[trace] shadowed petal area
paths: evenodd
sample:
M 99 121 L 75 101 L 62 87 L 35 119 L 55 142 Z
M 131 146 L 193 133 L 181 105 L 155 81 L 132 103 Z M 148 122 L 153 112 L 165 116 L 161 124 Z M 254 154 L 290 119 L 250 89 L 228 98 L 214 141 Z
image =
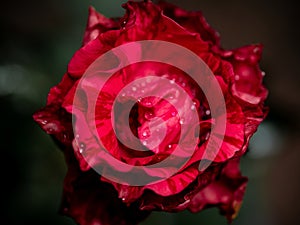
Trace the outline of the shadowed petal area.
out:
M 247 181 L 247 177 L 242 176 L 239 169 L 239 163 L 240 159 L 236 158 L 231 160 L 226 163 L 220 173 L 215 180 L 205 187 L 192 197 L 190 207 L 189 205 L 189 210 L 193 212 L 197 212 L 205 208 L 214 206 L 218 206 L 222 214 L 224 214 L 230 223 L 235 217 L 236 217 L 241 206 L 246 187 Z
M 72 152 L 72 149 L 66 149 L 65 154 L 68 166 L 69 165 L 67 174 L 65 178 L 63 196 L 60 213 L 70 216 L 80 225 L 100 225 L 104 224 L 111 225 L 135 225 L 146 218 L 150 213 L 150 211 L 140 211 L 137 204 L 133 203 L 129 206 L 122 202 L 122 199 L 118 198 L 118 193 L 113 187 L 113 186 L 107 183 L 101 182 L 98 174 L 92 170 L 83 173 L 79 168 L 76 160 Z

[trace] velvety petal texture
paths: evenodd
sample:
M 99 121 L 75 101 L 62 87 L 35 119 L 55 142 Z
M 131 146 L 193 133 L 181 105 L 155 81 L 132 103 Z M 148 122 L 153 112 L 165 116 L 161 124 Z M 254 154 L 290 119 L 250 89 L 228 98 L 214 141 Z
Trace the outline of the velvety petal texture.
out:
M 161 1 L 157 5 L 149 1 L 134 2 L 130 1 L 123 5 L 126 10 L 125 17 L 118 19 L 107 18 L 90 6 L 87 25 L 84 35 L 82 47 L 77 51 L 69 62 L 67 70 L 60 83 L 50 90 L 46 105 L 32 116 L 45 132 L 53 137 L 64 153 L 68 170 L 64 183 L 63 196 L 60 213 L 72 217 L 79 225 L 135 225 L 144 219 L 154 210 L 172 212 L 187 210 L 198 212 L 209 207 L 218 207 L 230 222 L 236 217 L 241 206 L 248 179 L 240 173 L 240 158 L 245 154 L 251 137 L 266 116 L 268 109 L 263 105 L 268 93 L 263 84 L 264 72 L 260 70 L 259 63 L 262 52 L 262 44 L 251 45 L 231 50 L 225 50 L 221 47 L 219 34 L 208 24 L 201 12 L 189 12 L 171 4 Z M 92 76 L 83 83 L 81 79 L 96 60 L 107 52 L 127 43 L 136 42 L 135 49 L 128 60 L 138 60 L 148 54 L 141 51 L 142 46 L 135 41 L 158 40 L 172 43 L 182 46 L 196 54 L 206 64 L 213 74 L 223 94 L 226 108 L 226 114 L 219 114 L 226 118 L 226 126 L 219 150 L 216 154 L 205 154 L 209 139 L 217 119 L 212 117 L 210 106 L 206 96 L 194 80 L 182 70 L 170 65 L 151 61 L 132 64 L 123 68 L 117 59 L 114 65 L 115 69 L 121 67 L 106 81 L 103 77 Z M 146 166 L 159 163 L 170 156 L 174 156 L 167 167 L 156 173 L 146 167 L 141 173 L 154 178 L 162 176 L 170 171 L 176 170 L 176 172 L 166 179 L 140 186 L 121 183 L 97 173 L 93 168 L 108 164 L 119 174 L 125 176 L 134 171 L 113 165 L 98 149 L 105 148 L 114 159 L 132 166 Z M 150 84 L 142 83 L 124 94 L 120 94 L 127 85 L 138 79 L 146 78 L 150 74 L 164 78 L 177 85 L 184 91 L 185 95 L 172 88 L 162 88 L 160 82 L 153 80 Z M 150 151 L 137 151 L 120 142 L 120 137 L 132 143 L 137 138 L 141 147 Z M 189 148 L 195 136 L 197 143 L 185 164 L 177 170 L 178 162 L 188 157 L 185 148 Z M 91 92 L 95 99 L 95 114 L 91 117 L 87 109 L 93 106 L 87 99 Z M 184 136 L 184 145 L 179 145 L 182 124 L 188 125 L 190 129 Z M 178 56 L 162 51 L 161 58 L 179 60 L 185 60 Z M 74 133 L 73 124 L 85 130 L 81 141 Z M 160 143 L 156 143 L 161 137 L 162 122 L 164 122 L 166 134 Z M 198 168 L 201 161 L 210 165 L 203 171 Z M 124 105 L 132 105 L 128 120 Z M 175 101 L 181 107 L 176 109 L 167 99 Z M 139 98 L 139 90 L 149 97 Z M 98 95 L 99 83 L 104 84 L 101 91 Z M 199 120 L 192 119 L 195 111 Z M 100 68 L 100 70 L 107 71 L 112 68 Z M 75 98 L 80 89 L 80 99 Z M 173 151 L 177 148 L 181 148 L 179 153 Z M 191 107 L 188 97 L 194 103 Z M 185 121 L 181 119 L 179 115 L 184 115 Z M 126 131 L 127 121 L 130 128 Z M 201 127 L 199 133 L 194 131 Z M 150 96 L 154 92 L 158 96 Z M 113 111 L 113 103 L 117 110 Z

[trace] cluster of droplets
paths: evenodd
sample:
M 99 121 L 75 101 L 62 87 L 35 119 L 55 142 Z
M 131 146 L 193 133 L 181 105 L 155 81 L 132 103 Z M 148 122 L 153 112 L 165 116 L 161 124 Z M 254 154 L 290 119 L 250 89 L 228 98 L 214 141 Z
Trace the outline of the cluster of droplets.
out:
M 86 147 L 85 143 L 80 141 L 80 137 L 78 133 L 77 135 L 76 133 L 75 138 L 73 142 L 73 147 L 78 150 L 79 153 L 82 154 L 83 154 L 85 149 L 86 149 Z

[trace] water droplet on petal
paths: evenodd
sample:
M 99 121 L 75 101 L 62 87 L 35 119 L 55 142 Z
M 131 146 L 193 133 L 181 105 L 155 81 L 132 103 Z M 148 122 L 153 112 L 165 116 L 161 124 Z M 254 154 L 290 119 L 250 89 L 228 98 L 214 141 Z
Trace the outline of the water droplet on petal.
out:
M 146 118 L 144 119 L 151 120 L 154 116 L 152 112 L 146 112 L 144 116 Z
M 80 143 L 79 148 L 79 152 L 82 153 L 84 152 L 82 151 L 84 151 L 86 146 L 85 145 L 84 143 Z
M 132 91 L 136 91 L 138 89 L 136 87 L 132 87 Z
M 127 200 L 123 197 L 122 200 L 123 201 Z
M 169 83 L 174 84 L 175 83 L 175 79 L 173 79 L 169 81 L 171 82 Z
M 266 74 L 263 70 L 261 73 L 262 76 L 265 76 Z
M 143 137 L 146 137 L 147 136 L 147 132 L 145 130 L 142 134 Z
M 146 103 L 145 101 L 145 105 L 148 107 L 151 107 L 152 106 L 152 102 L 148 101 Z
M 180 119 L 179 123 L 182 125 L 183 123 L 184 125 L 184 119 Z
M 49 121 L 45 120 L 41 122 L 43 125 L 47 124 L 48 122 Z
M 176 116 L 176 112 L 174 110 L 171 114 L 173 117 Z
M 257 47 L 256 46 L 253 50 L 254 53 L 258 53 L 260 49 Z
M 207 134 L 206 132 L 205 140 L 209 140 L 208 139 L 210 135 L 209 131 Z
M 147 141 L 143 141 L 142 143 L 145 147 L 147 145 Z
M 171 149 L 172 147 L 171 143 L 170 145 L 169 143 L 168 148 Z
M 191 108 L 191 110 L 195 110 L 196 109 L 195 105 L 192 105 Z
M 51 133 L 55 130 L 53 128 L 49 127 L 48 129 L 47 127 L 47 132 Z
M 237 81 L 241 78 L 240 77 L 239 75 L 235 75 L 234 79 Z
M 208 115 L 210 115 L 211 111 L 210 110 L 206 110 L 205 114 Z

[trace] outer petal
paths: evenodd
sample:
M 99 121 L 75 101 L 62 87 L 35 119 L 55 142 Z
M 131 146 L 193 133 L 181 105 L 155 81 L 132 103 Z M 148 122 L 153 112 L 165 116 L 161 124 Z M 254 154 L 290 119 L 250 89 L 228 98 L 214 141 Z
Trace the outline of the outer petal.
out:
M 112 49 L 115 45 L 116 40 L 119 35 L 119 30 L 111 30 L 113 31 L 108 31 L 100 35 L 95 39 L 89 42 L 75 53 L 70 62 L 68 65 L 68 73 L 71 77 L 76 78 L 80 78 L 84 73 L 89 66 L 100 56 L 106 52 Z
M 239 158 L 235 158 L 227 162 L 224 166 L 221 172 L 217 178 L 207 186 L 199 191 L 199 192 L 192 197 L 191 202 L 189 206 L 189 210 L 193 212 L 197 212 L 202 210 L 205 208 L 213 206 L 218 206 L 223 214 L 225 214 L 229 222 L 236 217 L 241 205 L 247 182 L 247 178 L 242 176 L 239 170 Z
M 80 170 L 74 157 L 72 149 L 66 149 L 66 158 L 68 166 L 69 166 L 67 175 L 65 179 L 63 197 L 60 213 L 70 216 L 80 225 L 101 225 L 99 224 L 108 225 L 136 225 L 150 214 L 150 211 L 140 211 L 136 203 L 134 203 L 129 206 L 126 205 L 119 199 L 116 191 L 110 184 L 101 182 L 98 174 L 91 170 L 87 172 L 83 172 Z
M 67 113 L 61 106 L 62 103 L 66 94 L 70 90 L 73 85 L 75 81 L 65 74 L 61 82 L 56 86 L 51 89 L 48 95 L 47 106 L 34 113 L 33 118 L 47 134 L 53 135 L 56 140 L 60 142 L 60 144 L 66 145 L 70 146 L 72 142 L 73 136 L 72 121 L 71 114 Z
M 224 54 L 224 59 L 229 61 L 232 65 L 235 74 L 232 80 L 232 94 L 245 103 L 251 106 L 259 105 L 261 103 L 266 99 L 268 92 L 262 83 L 264 74 L 260 69 L 258 64 L 260 60 L 262 51 L 262 45 L 250 45 L 236 49 L 232 51 L 227 51 L 228 54 Z
M 167 41 L 181 45 L 189 49 L 197 54 L 201 52 L 207 52 L 209 47 L 208 43 L 201 39 L 199 33 L 192 33 L 180 25 L 170 18 L 164 15 L 159 7 L 150 2 L 132 2 L 130 1 L 122 6 L 127 10 L 127 14 L 124 18 L 124 28 L 122 31 L 117 43 L 121 44 L 134 41 L 143 40 L 162 40 Z
M 96 11 L 93 7 L 90 7 L 89 9 L 89 13 L 88 20 L 85 32 L 83 41 L 83 45 L 85 45 L 89 42 L 97 38 L 98 35 L 107 31 L 120 28 L 119 22 L 113 19 L 107 18 L 101 14 Z
M 160 1 L 159 4 L 160 7 L 163 11 L 164 15 L 168 16 L 169 17 L 178 23 L 189 31 L 193 33 L 199 33 L 201 38 L 205 41 L 209 41 L 212 45 L 216 45 L 219 46 L 220 42 L 220 40 L 219 33 L 212 28 L 207 22 L 203 15 L 200 11 L 194 12 L 189 12 L 178 7 L 172 4 L 162 1 Z
M 202 173 L 198 175 L 198 176 L 194 182 L 190 182 L 187 187 L 180 192 L 169 196 L 162 196 L 156 192 L 147 190 L 144 194 L 141 199 L 140 208 L 148 210 L 157 210 L 162 211 L 160 210 L 171 212 L 176 212 L 184 210 L 188 208 L 191 202 L 191 196 L 193 196 L 196 190 L 202 189 L 214 180 L 216 176 L 218 176 L 221 166 L 219 165 L 210 167 Z M 193 165 L 191 168 L 197 170 L 197 165 Z M 176 180 L 177 183 L 181 180 Z

